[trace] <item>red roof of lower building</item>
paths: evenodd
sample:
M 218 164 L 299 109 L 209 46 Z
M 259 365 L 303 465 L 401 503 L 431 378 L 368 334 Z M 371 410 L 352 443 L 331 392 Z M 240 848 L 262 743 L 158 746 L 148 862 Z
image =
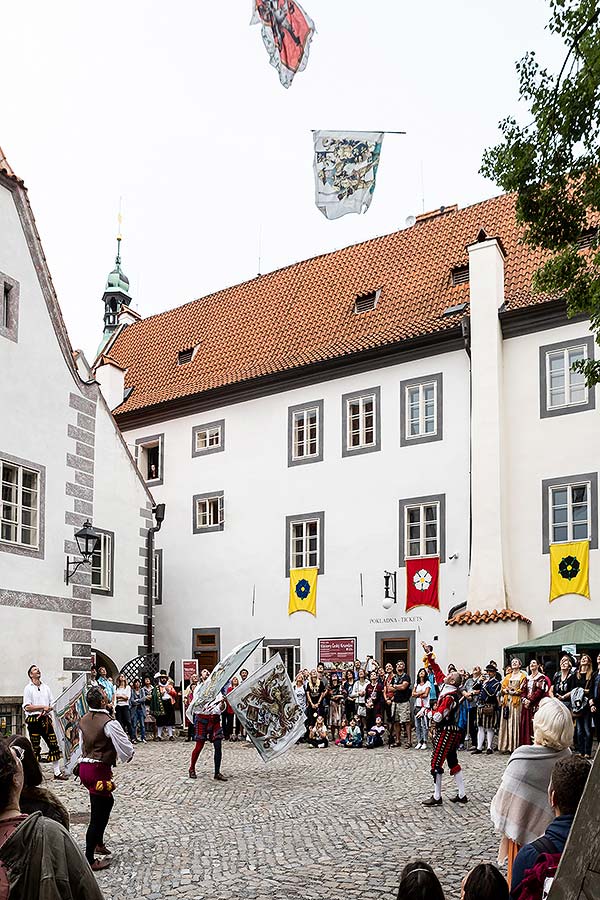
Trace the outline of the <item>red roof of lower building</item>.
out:
M 519 612 L 509 609 L 505 609 L 497 610 L 492 610 L 474 611 L 467 610 L 457 614 L 445 622 L 449 626 L 460 625 L 483 624 L 492 622 L 507 621 L 521 621 L 527 624 L 531 624 L 531 620 Z

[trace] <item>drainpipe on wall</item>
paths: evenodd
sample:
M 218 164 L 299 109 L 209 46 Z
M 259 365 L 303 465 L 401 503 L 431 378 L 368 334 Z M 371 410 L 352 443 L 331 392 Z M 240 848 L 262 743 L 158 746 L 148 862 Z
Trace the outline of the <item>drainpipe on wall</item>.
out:
M 156 525 L 148 529 L 147 540 L 147 645 L 147 654 L 153 653 L 153 588 L 154 568 L 153 564 L 154 548 L 154 536 L 161 528 L 165 515 L 165 503 L 155 505 L 152 511 L 156 520 Z

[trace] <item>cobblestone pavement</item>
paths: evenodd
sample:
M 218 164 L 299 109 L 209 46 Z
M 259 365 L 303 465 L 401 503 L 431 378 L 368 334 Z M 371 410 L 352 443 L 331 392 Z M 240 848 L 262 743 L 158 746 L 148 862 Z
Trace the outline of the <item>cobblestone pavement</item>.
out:
M 444 776 L 444 806 L 432 809 L 422 807 L 420 801 L 431 794 L 432 781 L 428 772 L 429 754 L 423 751 L 381 748 L 377 750 L 314 749 L 300 745 L 267 766 L 249 744 L 224 743 L 223 773 L 231 777 L 226 784 L 212 779 L 212 748 L 207 744 L 199 758 L 197 782 L 187 777 L 191 743 L 178 742 L 139 744 L 134 761 L 117 769 L 116 801 L 105 839 L 114 854 L 112 867 L 97 877 L 107 900 L 174 898 L 218 900 L 272 900 L 279 897 L 288 900 L 362 900 L 366 896 L 395 899 L 401 867 L 418 856 L 431 862 L 442 880 L 448 900 L 458 900 L 462 875 L 478 861 L 495 861 L 498 843 L 489 821 L 489 805 L 508 758 L 496 753 L 493 757 L 460 753 L 470 802 L 463 807 L 447 801 L 455 793 L 451 777 Z M 83 848 L 88 818 L 88 792 L 72 781 L 52 784 L 73 815 L 72 832 Z

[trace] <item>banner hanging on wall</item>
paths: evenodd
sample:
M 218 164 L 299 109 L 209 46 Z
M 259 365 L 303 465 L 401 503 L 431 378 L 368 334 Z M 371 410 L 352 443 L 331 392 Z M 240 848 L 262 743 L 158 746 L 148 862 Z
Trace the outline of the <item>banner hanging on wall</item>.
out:
M 418 558 L 406 558 L 406 611 L 421 606 L 426 606 L 439 610 L 439 557 L 428 557 Z
M 288 610 L 288 615 L 301 611 L 305 611 L 316 617 L 317 582 L 318 576 L 318 568 L 308 568 L 304 569 L 290 569 L 290 588 Z
M 589 578 L 589 541 L 573 542 L 550 545 L 550 562 L 551 572 L 549 601 L 551 602 L 558 597 L 568 594 L 576 594 L 590 599 Z

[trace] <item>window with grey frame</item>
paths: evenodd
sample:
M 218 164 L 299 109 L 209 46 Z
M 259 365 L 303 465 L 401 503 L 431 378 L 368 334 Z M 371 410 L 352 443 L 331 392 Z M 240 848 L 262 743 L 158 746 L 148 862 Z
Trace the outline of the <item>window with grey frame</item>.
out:
M 445 494 L 440 494 L 401 500 L 399 504 L 400 526 L 400 540 L 399 553 L 400 565 L 404 566 L 407 558 L 426 557 L 439 557 L 441 562 L 445 562 Z
M 288 408 L 288 466 L 293 466 L 322 461 L 323 457 L 323 400 L 293 406 Z
M 91 559 L 91 587 L 92 593 L 100 593 L 109 596 L 113 594 L 114 574 L 114 533 L 96 528 L 94 529 L 99 535 L 99 541 Z
M 381 450 L 380 395 L 380 386 L 362 391 L 343 395 L 342 400 L 342 456 L 348 456 Z
M 210 532 L 223 531 L 225 522 L 224 513 L 224 491 L 220 491 L 196 495 L 193 497 L 193 533 L 197 534 Z
M 287 516 L 286 521 L 286 576 L 289 576 L 290 569 L 309 568 L 318 568 L 320 574 L 324 574 L 324 512 L 293 516 Z
M 150 484 L 156 486 L 163 484 L 164 478 L 164 434 L 159 434 L 136 439 L 136 460 L 142 477 Z
M 581 363 L 588 359 L 594 359 L 594 342 L 591 336 L 579 338 L 540 347 L 540 416 L 545 418 L 595 409 L 595 387 L 588 388 L 585 382 L 585 376 L 573 368 L 576 363 Z
M 18 325 L 20 285 L 16 280 L 0 272 L 0 336 L 4 337 L 14 342 L 18 341 Z
M 598 549 L 598 528 L 597 517 L 598 495 L 598 474 L 594 472 L 583 474 L 542 480 L 542 517 L 543 553 L 547 554 L 551 544 L 566 543 L 573 541 L 590 541 L 590 549 Z
M 442 440 L 443 436 L 443 377 L 441 372 L 434 375 L 405 380 L 400 383 L 401 417 L 400 446 L 408 446 L 412 444 L 419 444 Z
M 225 424 L 224 419 L 212 422 L 193 427 L 192 442 L 192 457 L 198 457 L 224 451 L 225 447 Z
M 39 545 L 40 493 L 40 476 L 38 471 L 0 458 L 1 505 L 0 510 L 0 540 L 7 543 L 21 546 L 30 549 L 37 549 Z

